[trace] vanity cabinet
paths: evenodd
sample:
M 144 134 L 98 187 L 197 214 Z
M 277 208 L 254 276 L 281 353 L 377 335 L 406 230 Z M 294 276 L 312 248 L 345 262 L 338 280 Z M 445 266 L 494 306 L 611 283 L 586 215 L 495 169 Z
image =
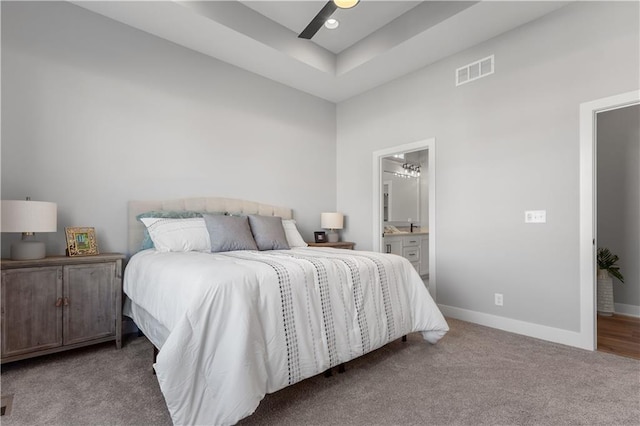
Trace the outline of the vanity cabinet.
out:
M 426 234 L 411 233 L 407 234 L 399 234 L 385 235 L 384 240 L 385 252 L 399 255 L 408 259 L 419 274 L 422 274 L 422 269 L 421 265 L 422 257 L 422 238 Z
M 403 257 L 403 242 L 401 238 L 393 237 L 385 237 L 384 240 L 386 248 L 386 253 L 390 253 L 398 255 Z
M 36 260 L 20 261 L 2 259 L 1 302 L 1 327 L 2 335 L 0 348 L 1 362 L 4 363 L 107 341 L 115 341 L 118 349 L 121 345 L 121 324 L 122 260 L 125 256 L 118 254 L 103 254 L 78 258 L 59 256 Z

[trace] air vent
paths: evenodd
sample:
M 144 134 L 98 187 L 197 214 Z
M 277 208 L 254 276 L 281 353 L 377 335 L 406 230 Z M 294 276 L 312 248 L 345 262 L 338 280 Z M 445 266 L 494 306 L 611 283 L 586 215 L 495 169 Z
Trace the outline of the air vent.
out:
M 484 58 L 459 68 L 456 71 L 456 86 L 462 85 L 494 73 L 494 55 Z

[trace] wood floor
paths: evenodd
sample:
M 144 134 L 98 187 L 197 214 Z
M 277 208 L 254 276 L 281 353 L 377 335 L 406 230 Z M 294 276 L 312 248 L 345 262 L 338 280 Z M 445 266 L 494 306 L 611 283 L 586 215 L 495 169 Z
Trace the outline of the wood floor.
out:
M 623 356 L 640 359 L 640 318 L 615 314 L 612 316 L 604 316 L 598 315 L 597 320 L 597 337 L 598 341 L 597 348 L 600 351 L 612 353 Z

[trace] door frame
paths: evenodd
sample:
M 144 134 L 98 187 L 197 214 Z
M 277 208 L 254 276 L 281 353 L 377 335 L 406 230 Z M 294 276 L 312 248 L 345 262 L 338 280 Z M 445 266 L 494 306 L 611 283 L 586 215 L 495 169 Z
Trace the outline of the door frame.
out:
M 637 90 L 587 102 L 580 104 L 580 243 L 580 275 L 580 346 L 586 349 L 597 350 L 597 333 L 596 266 L 597 228 L 597 178 L 596 174 L 597 124 L 597 114 L 603 112 L 631 106 L 640 103 L 640 90 Z
M 380 252 L 383 245 L 382 227 L 383 223 L 382 188 L 383 188 L 382 171 L 382 158 L 395 154 L 412 152 L 426 150 L 428 151 L 428 162 L 427 173 L 429 206 L 428 204 L 429 216 L 428 224 L 429 236 L 429 290 L 433 299 L 436 300 L 436 290 L 437 286 L 436 275 L 436 157 L 435 138 L 430 138 L 387 148 L 373 152 L 373 174 L 373 206 L 372 210 L 373 214 L 373 238 L 372 251 Z

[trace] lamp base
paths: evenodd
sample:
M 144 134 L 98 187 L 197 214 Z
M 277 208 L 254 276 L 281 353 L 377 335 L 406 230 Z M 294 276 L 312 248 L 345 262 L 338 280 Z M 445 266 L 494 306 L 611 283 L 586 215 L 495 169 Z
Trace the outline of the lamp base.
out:
M 330 230 L 330 231 L 327 236 L 328 238 L 328 242 L 332 243 L 339 242 L 339 234 L 338 232 L 334 230 Z
M 46 257 L 46 251 L 44 242 L 36 241 L 28 241 L 21 240 L 12 243 L 11 248 L 11 260 L 29 260 L 42 259 Z

